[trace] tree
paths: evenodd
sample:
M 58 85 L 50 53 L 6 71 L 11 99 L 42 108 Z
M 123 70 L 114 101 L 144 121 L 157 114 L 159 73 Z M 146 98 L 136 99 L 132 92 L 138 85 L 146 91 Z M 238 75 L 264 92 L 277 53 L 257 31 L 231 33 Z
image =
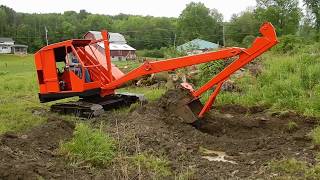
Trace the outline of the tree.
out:
M 273 24 L 276 28 L 279 35 L 295 34 L 298 31 L 299 27 L 299 23 L 301 19 L 302 15 L 301 9 L 298 6 L 300 1 L 296 0 L 256 0 L 257 2 L 257 7 L 255 11 L 256 16 L 260 22 L 267 21 L 269 21 L 273 23 Z
M 317 31 L 320 32 L 320 1 L 318 0 L 304 0 L 305 4 L 307 7 L 312 13 L 314 17 L 315 22 Z
M 203 3 L 198 3 L 192 2 L 188 4 L 179 17 L 177 26 L 180 39 L 178 39 L 182 42 L 189 41 L 196 38 L 200 38 L 206 40 L 214 42 L 222 42 L 222 26 L 223 16 L 216 10 L 211 10 L 206 7 Z
M 117 20 L 115 21 L 113 26 L 116 31 L 121 33 L 125 35 L 127 40 L 129 44 L 138 49 L 158 49 L 162 47 L 167 47 L 173 44 L 174 35 L 175 29 L 175 23 L 176 19 L 172 18 L 157 17 L 145 16 L 147 17 L 139 16 L 130 16 L 127 18 L 119 19 L 117 15 Z
M 103 29 L 106 29 L 110 31 L 112 30 L 112 22 L 111 18 L 107 17 L 108 16 L 92 14 L 90 15 L 89 15 L 82 21 L 83 25 L 87 31 L 91 30 L 95 30 L 99 31 Z
M 252 43 L 250 41 L 252 38 L 252 36 L 256 37 L 259 33 L 259 28 L 261 24 L 255 17 L 255 15 L 253 11 L 248 10 L 238 14 L 239 15 L 234 14 L 231 19 L 230 22 L 225 24 L 226 28 L 225 34 L 226 38 L 227 46 L 237 46 L 241 45 L 246 46 Z
M 304 17 L 301 22 L 300 33 L 299 31 L 299 36 L 304 37 L 302 38 L 306 41 L 310 41 L 313 42 L 316 38 L 316 40 L 320 38 L 319 37 L 320 33 L 317 33 L 317 31 L 314 25 L 314 17 L 309 9 L 307 9 Z

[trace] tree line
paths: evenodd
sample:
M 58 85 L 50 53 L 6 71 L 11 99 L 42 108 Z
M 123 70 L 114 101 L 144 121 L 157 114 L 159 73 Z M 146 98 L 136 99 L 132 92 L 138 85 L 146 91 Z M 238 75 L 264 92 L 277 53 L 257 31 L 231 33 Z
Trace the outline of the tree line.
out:
M 223 15 L 215 9 L 209 9 L 202 3 L 190 2 L 177 18 L 157 17 L 121 14 L 113 16 L 88 13 L 84 9 L 79 12 L 69 11 L 62 13 L 32 14 L 16 12 L 11 8 L 4 6 L 0 6 L 0 37 L 12 37 L 18 43 L 27 44 L 29 47 L 29 51 L 34 52 L 46 44 L 45 35 L 45 27 L 48 31 L 48 37 L 49 43 L 57 42 L 68 39 L 77 38 L 82 38 L 85 33 L 90 30 L 97 30 L 106 29 L 111 32 L 118 32 L 124 35 L 129 44 L 138 49 L 159 49 L 162 47 L 171 47 L 198 38 L 228 46 L 239 45 L 248 45 L 258 34 L 259 27 L 263 22 L 268 21 L 273 22 L 279 36 L 293 35 L 302 37 L 307 40 L 314 41 L 318 41 L 320 34 L 320 0 L 303 0 L 306 11 L 300 9 L 298 0 L 257 0 L 257 5 L 239 14 L 234 14 L 229 22 L 223 22 Z

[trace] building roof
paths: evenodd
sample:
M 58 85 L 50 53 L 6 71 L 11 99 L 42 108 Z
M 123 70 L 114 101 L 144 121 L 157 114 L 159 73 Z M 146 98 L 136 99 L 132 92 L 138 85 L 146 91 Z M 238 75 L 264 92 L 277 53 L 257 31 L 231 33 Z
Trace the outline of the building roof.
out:
M 211 49 L 215 49 L 219 48 L 219 45 L 218 44 L 207 41 L 200 39 L 195 39 L 193 40 L 188 42 L 177 47 L 178 50 L 186 51 L 191 50 L 200 50 Z
M 109 32 L 110 37 L 109 40 L 110 43 L 125 44 L 127 43 L 123 35 L 119 33 L 115 33 Z M 93 36 L 94 36 L 96 40 L 101 39 L 102 39 L 102 37 L 101 32 L 97 31 L 91 31 L 87 32 L 84 36 L 85 36 L 89 33 L 93 34 Z
M 120 44 L 114 43 L 110 43 L 109 48 L 110 46 L 110 50 L 123 50 L 134 51 L 137 50 L 127 44 Z M 97 44 L 102 47 L 103 49 L 104 47 L 104 43 L 100 42 Z
M 14 42 L 12 38 L 0 37 L 0 42 Z
M 14 44 L 14 48 L 15 47 L 27 48 L 29 46 L 25 45 L 19 44 Z

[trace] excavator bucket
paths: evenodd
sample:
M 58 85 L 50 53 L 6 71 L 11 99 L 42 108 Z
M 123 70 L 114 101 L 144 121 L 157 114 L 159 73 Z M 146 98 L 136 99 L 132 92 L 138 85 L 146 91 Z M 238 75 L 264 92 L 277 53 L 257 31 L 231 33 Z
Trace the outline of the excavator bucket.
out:
M 186 103 L 182 101 L 174 110 L 175 114 L 181 118 L 183 122 L 188 123 L 193 123 L 199 119 L 198 115 L 201 111 L 203 107 L 203 106 L 199 99 L 195 99 Z
M 163 109 L 164 109 L 169 112 L 178 117 L 185 123 L 192 123 L 198 120 L 198 116 L 201 111 L 203 107 L 203 106 L 199 99 L 198 98 L 194 98 L 189 90 L 183 88 L 180 88 L 176 89 L 167 91 L 165 95 L 162 96 L 159 102 Z

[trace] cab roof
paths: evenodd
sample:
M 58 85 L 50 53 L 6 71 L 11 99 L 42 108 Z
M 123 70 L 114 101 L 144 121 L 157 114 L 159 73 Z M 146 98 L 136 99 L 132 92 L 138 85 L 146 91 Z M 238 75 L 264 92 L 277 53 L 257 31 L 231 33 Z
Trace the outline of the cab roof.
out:
M 71 39 L 73 40 L 68 40 L 52 44 L 46 46 L 40 49 L 39 51 L 48 50 L 57 48 L 65 46 L 66 46 L 83 47 L 88 45 L 90 44 L 92 40 L 86 39 Z

